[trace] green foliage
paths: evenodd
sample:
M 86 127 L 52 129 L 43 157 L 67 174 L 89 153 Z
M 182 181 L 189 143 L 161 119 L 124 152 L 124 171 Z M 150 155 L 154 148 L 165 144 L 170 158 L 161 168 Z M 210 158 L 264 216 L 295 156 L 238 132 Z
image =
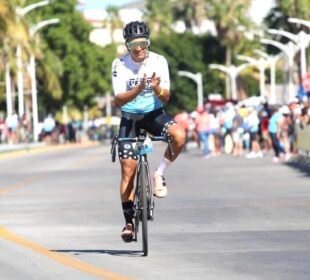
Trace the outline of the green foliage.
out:
M 309 0 L 276 0 L 277 7 L 281 10 L 283 14 L 289 17 L 294 17 L 303 19 L 308 20 L 310 20 Z
M 47 47 L 43 52 L 43 60 L 39 63 L 44 70 L 42 73 L 49 74 L 49 78 L 53 68 L 48 65 L 53 62 L 49 61 L 49 50 L 53 51 L 55 58 L 54 62 L 55 64 L 54 71 L 58 76 L 62 93 L 59 92 L 59 88 L 55 80 L 46 82 L 42 76 L 40 80 L 40 104 L 42 104 L 41 110 L 43 110 L 45 103 L 45 108 L 54 108 L 54 110 L 61 110 L 62 106 L 74 107 L 82 110 L 85 105 L 91 107 L 94 103 L 94 97 L 104 95 L 106 91 L 110 89 L 109 81 L 110 65 L 106 62 L 110 62 L 109 56 L 115 57 L 115 48 L 110 48 L 106 51 L 99 47 L 89 42 L 89 35 L 92 28 L 85 21 L 80 13 L 75 8 L 76 0 L 71 0 L 67 1 L 56 1 L 42 9 L 35 11 L 43 18 L 59 18 L 61 23 L 45 29 L 40 32 L 47 43 Z M 61 71 L 59 71 L 58 62 L 61 61 Z M 51 85 L 55 86 L 51 93 Z M 48 66 L 44 66 L 47 62 Z
M 160 34 L 156 39 L 156 41 L 152 41 L 151 49 L 163 55 L 167 58 L 171 77 L 171 97 L 166 109 L 172 115 L 176 114 L 178 111 L 183 110 L 191 111 L 195 109 L 197 105 L 197 84 L 193 80 L 183 76 L 178 75 L 178 71 L 182 70 L 194 73 L 201 72 L 203 77 L 204 93 L 205 99 L 209 93 L 219 92 L 223 93 L 223 84 L 221 80 L 215 78 L 215 73 L 207 68 L 207 64 L 214 62 L 223 57 L 224 52 L 216 38 L 207 36 L 205 37 L 198 37 L 189 32 L 184 34 L 179 34 L 173 33 L 168 36 L 164 34 Z
M 241 64 L 235 58 L 236 54 L 254 55 L 249 51 L 258 47 L 257 43 L 247 41 L 241 29 L 250 30 L 253 26 L 247 15 L 247 10 L 250 4 L 249 0 L 222 1 L 214 0 L 195 0 L 195 6 L 191 0 L 146 0 L 148 10 L 144 17 L 151 27 L 151 49 L 165 56 L 168 60 L 171 78 L 171 99 L 166 106 L 168 112 L 172 115 L 182 109 L 190 111 L 196 108 L 197 102 L 197 86 L 195 82 L 187 77 L 179 76 L 178 71 L 182 70 L 194 73 L 201 72 L 203 76 L 203 89 L 205 100 L 211 92 L 224 95 L 226 75 L 219 71 L 210 70 L 208 66 L 212 63 L 223 64 Z M 89 35 L 92 29 L 76 9 L 77 0 L 67 0 L 65 1 L 54 1 L 49 5 L 34 10 L 26 15 L 29 26 L 50 18 L 59 18 L 61 23 L 41 29 L 32 43 L 32 50 L 36 55 L 39 103 L 40 111 L 60 111 L 63 105 L 77 108 L 81 111 L 85 105 L 91 108 L 94 104 L 95 97 L 104 95 L 108 91 L 112 92 L 110 70 L 112 61 L 116 56 L 116 45 L 112 44 L 103 49 L 89 42 Z M 285 0 L 277 1 L 279 14 L 269 14 L 269 26 L 277 28 L 278 23 L 283 27 L 289 15 L 309 19 L 308 0 Z M 197 36 L 191 33 L 192 28 L 206 17 L 214 21 L 218 32 L 218 37 L 213 37 L 206 35 Z M 250 95 L 257 94 L 258 90 L 257 70 L 249 70 L 239 78 L 239 82 L 247 89 Z M 108 24 L 114 30 L 122 26 L 117 9 L 112 6 L 108 10 L 110 16 L 104 24 Z M 14 9 L 11 9 L 11 17 L 0 17 L 0 36 L 7 33 L 8 28 L 14 20 Z M 17 5 L 24 7 L 39 0 L 0 0 L 0 16 L 2 3 L 10 4 L 11 8 Z M 177 20 L 183 20 L 186 24 L 187 32 L 183 34 L 177 34 L 172 31 L 172 24 Z M 297 28 L 296 25 L 284 26 L 284 29 L 293 32 L 292 28 Z M 14 47 L 9 45 L 12 49 L 14 55 Z M 162 7 L 166 8 L 164 13 Z

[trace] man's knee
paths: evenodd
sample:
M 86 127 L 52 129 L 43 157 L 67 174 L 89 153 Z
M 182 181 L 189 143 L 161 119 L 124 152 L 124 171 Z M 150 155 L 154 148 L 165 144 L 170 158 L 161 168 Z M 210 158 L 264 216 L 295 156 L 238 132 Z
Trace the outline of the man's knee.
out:
M 134 176 L 135 172 L 136 165 L 136 161 L 134 160 L 129 159 L 125 160 L 121 160 L 122 180 L 130 180 L 131 177 Z
M 177 124 L 174 125 L 170 127 L 170 131 L 168 131 L 172 138 L 173 142 L 178 144 L 178 146 L 183 146 L 185 144 L 186 140 L 186 133 L 185 129 L 181 126 Z

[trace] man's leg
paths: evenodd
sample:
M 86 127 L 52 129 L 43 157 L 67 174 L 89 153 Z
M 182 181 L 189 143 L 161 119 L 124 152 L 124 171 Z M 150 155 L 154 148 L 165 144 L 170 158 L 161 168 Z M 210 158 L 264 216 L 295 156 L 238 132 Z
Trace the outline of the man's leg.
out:
M 130 159 L 121 159 L 121 173 L 120 194 L 122 205 L 123 212 L 125 220 L 125 226 L 123 229 L 121 236 L 125 242 L 131 241 L 133 236 L 133 219 L 134 211 L 133 207 L 134 193 L 134 183 L 136 167 L 136 160 Z
M 173 124 L 167 129 L 167 133 L 172 137 L 172 145 L 174 154 L 171 159 L 170 156 L 169 151 L 169 147 L 166 148 L 163 158 L 155 172 L 154 177 L 155 184 L 154 189 L 155 196 L 160 197 L 164 197 L 167 195 L 167 191 L 166 184 L 164 177 L 164 172 L 178 156 L 181 152 L 185 144 L 186 138 L 186 133 L 183 127 L 178 124 Z

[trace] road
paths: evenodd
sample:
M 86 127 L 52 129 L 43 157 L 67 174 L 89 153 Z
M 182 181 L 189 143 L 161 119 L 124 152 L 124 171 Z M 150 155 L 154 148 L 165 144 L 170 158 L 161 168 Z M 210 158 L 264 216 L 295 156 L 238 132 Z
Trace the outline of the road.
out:
M 141 257 L 141 243 L 122 243 L 119 232 L 124 225 L 119 198 L 119 163 L 111 163 L 108 144 L 91 146 L 48 149 L 36 152 L 13 153 L 0 159 L 0 279 L 9 280 L 56 280 L 129 279 L 152 280 L 159 279 L 180 280 L 205 279 L 209 280 L 256 279 L 284 280 L 289 279 L 310 279 L 310 185 L 309 174 L 286 164 L 275 164 L 271 162 L 271 155 L 258 159 L 235 158 L 225 155 L 205 160 L 200 157 L 200 150 L 193 148 L 183 154 L 167 172 L 168 198 L 156 199 L 155 220 L 149 224 L 149 257 Z M 156 167 L 164 147 L 156 144 L 156 152 L 150 156 L 152 170 Z

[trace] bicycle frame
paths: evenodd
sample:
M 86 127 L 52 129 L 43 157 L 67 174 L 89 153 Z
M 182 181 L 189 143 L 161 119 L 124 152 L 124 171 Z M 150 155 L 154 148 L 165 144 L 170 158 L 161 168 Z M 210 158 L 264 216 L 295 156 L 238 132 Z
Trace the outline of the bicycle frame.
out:
M 142 226 L 142 239 L 143 255 L 147 257 L 148 251 L 148 243 L 147 224 L 147 220 L 153 220 L 154 206 L 154 202 L 153 191 L 150 174 L 149 165 L 147 157 L 147 153 L 139 153 L 138 158 L 136 173 L 136 178 L 134 202 L 135 216 L 134 215 L 135 223 L 135 234 L 134 239 L 137 243 L 138 238 L 139 220 L 141 220 Z M 170 135 L 149 137 L 143 134 L 137 137 L 130 137 L 122 138 L 114 137 L 111 150 L 112 156 L 112 162 L 116 161 L 115 160 L 116 146 L 119 142 L 129 142 L 138 144 L 145 143 L 146 140 L 155 141 L 164 141 L 168 143 L 170 157 L 174 156 L 173 155 L 172 142 Z M 136 149 L 140 151 L 138 146 Z

